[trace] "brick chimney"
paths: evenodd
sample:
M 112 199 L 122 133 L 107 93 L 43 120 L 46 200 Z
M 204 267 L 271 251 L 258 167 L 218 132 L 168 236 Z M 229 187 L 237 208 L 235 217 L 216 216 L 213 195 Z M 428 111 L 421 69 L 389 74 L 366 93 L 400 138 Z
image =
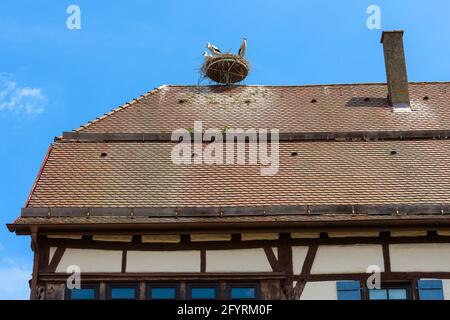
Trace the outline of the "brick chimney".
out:
M 383 44 L 388 90 L 389 94 L 388 98 L 395 111 L 411 111 L 406 66 L 403 42 L 403 31 L 384 31 L 382 34 L 381 43 Z

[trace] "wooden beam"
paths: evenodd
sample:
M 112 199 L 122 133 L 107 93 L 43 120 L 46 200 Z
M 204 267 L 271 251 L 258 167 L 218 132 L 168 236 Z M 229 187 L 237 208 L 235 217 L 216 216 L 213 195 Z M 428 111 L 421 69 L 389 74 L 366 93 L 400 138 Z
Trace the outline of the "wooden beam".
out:
M 281 286 L 282 291 L 287 299 L 291 299 L 293 295 L 293 282 L 292 278 L 293 272 L 293 262 L 292 247 L 290 244 L 291 237 L 289 233 L 280 233 L 280 239 L 278 247 L 278 264 L 282 271 L 288 276 L 282 281 Z
M 306 276 L 310 274 L 316 254 L 318 249 L 318 245 L 316 244 L 314 244 L 309 247 L 302 269 L 301 274 L 302 276 Z
M 382 247 L 384 266 L 384 271 L 386 272 L 390 272 L 391 270 L 390 256 L 389 243 L 389 234 L 385 233 L 381 234 Z
M 280 272 L 281 270 L 280 266 L 276 257 L 273 251 L 272 247 L 268 246 L 264 246 L 263 248 L 269 263 L 271 267 L 274 272 Z
M 396 244 L 431 243 L 450 243 L 450 236 L 441 236 L 431 232 L 428 236 L 420 237 L 392 237 L 388 236 L 372 238 L 363 237 L 341 238 L 333 238 L 323 237 L 315 239 L 297 239 L 263 240 L 243 241 L 237 240 L 235 236 L 228 242 L 191 242 L 188 235 L 181 235 L 181 243 L 148 243 L 134 242 L 130 243 L 116 242 L 99 242 L 83 238 L 82 240 L 68 239 L 47 239 L 48 246 L 57 247 L 63 245 L 68 248 L 87 249 L 118 250 L 162 251 L 195 250 L 200 250 L 204 249 L 209 250 L 239 249 L 248 248 L 278 247 L 282 244 L 292 246 L 327 245 L 375 244 L 382 245 L 383 243 Z
M 203 249 L 201 250 L 200 251 L 200 272 L 206 272 L 206 262 L 207 264 L 206 257 L 206 251 L 207 250 Z
M 99 286 L 99 300 L 106 300 L 106 283 L 102 282 L 101 282 Z
M 290 243 L 291 238 L 289 233 L 284 233 L 280 234 L 280 240 L 278 246 L 278 263 L 280 268 L 288 275 L 292 275 L 293 273 L 292 249 L 292 247 Z
M 226 272 L 216 273 L 212 272 L 204 273 L 193 272 L 189 273 L 122 273 L 88 273 L 84 272 L 83 277 L 84 281 L 109 281 L 114 282 L 135 281 L 139 279 L 143 281 L 165 281 L 184 280 L 189 281 L 220 280 L 256 280 L 266 279 L 270 280 L 283 279 L 287 276 L 281 272 L 255 272 L 251 273 L 235 272 Z M 64 273 L 41 273 L 39 278 L 43 281 L 65 282 L 67 280 L 68 274 Z
M 54 216 L 59 217 L 108 217 L 143 218 L 190 218 L 194 217 L 229 218 L 243 216 L 266 217 L 274 218 L 285 215 L 296 215 L 300 217 L 311 214 L 325 217 L 330 214 L 336 215 L 336 214 L 353 216 L 357 215 L 371 219 L 370 216 L 377 215 L 384 215 L 394 217 L 399 214 L 403 216 L 408 215 L 416 215 L 439 216 L 450 213 L 450 204 L 446 203 L 442 204 L 381 204 L 377 205 L 355 204 L 306 205 L 289 205 L 250 206 L 196 207 L 141 207 L 137 208 L 129 207 L 92 207 L 88 208 L 84 207 L 58 207 L 22 208 L 21 212 L 21 216 L 25 218 L 30 217 L 38 217 L 45 218 Z
M 146 293 L 147 295 L 146 290 L 147 292 L 146 287 L 146 283 L 144 281 L 140 281 L 139 284 L 139 295 L 138 299 L 141 300 L 146 300 Z
M 186 289 L 186 282 L 184 281 L 180 281 L 179 284 L 178 300 L 179 299 L 186 299 L 187 290 Z
M 164 233 L 170 234 L 183 233 L 226 233 L 238 229 L 242 232 L 316 232 L 325 231 L 329 232 L 347 230 L 368 231 L 413 230 L 450 230 L 450 220 L 449 215 L 430 215 L 412 216 L 406 219 L 393 216 L 365 215 L 353 216 L 353 220 L 349 219 L 350 214 L 343 214 L 340 219 L 328 220 L 316 219 L 302 219 L 298 221 L 284 220 L 283 216 L 266 217 L 265 221 L 234 221 L 228 217 L 214 218 L 210 222 L 202 221 L 190 221 L 190 219 L 174 218 L 171 222 L 164 218 L 164 222 L 152 220 L 144 223 L 138 223 L 130 218 L 130 222 L 116 223 L 102 223 L 98 222 L 61 224 L 62 223 L 51 223 L 51 219 L 46 223 L 33 224 L 29 223 L 8 224 L 9 230 L 19 235 L 31 235 L 30 228 L 38 225 L 40 232 L 60 234 L 64 233 L 71 234 L 75 233 L 81 234 L 127 234 L 131 232 L 135 234 Z
M 58 246 L 47 268 L 47 272 L 55 272 L 65 252 L 66 248 L 64 245 L 60 245 L 62 246 Z
M 39 255 L 38 230 L 36 226 L 32 231 L 31 236 L 31 246 L 34 253 L 34 255 L 32 277 L 30 284 L 30 300 L 36 300 L 37 298 L 37 286 L 39 274 Z
M 219 280 L 219 286 L 218 299 L 221 300 L 226 300 L 227 298 L 227 286 L 225 281 L 221 280 L 220 282 Z
M 127 257 L 127 250 L 122 250 L 122 256 L 121 267 L 121 271 L 122 273 L 126 273 Z
M 299 279 L 298 279 L 293 291 L 293 299 L 296 300 L 300 299 L 307 281 L 306 279 L 310 276 L 312 268 L 317 252 L 318 248 L 318 244 L 312 244 L 308 249 Z
M 46 242 L 47 241 L 43 241 L 43 237 L 38 237 L 38 241 L 40 245 L 39 264 L 39 270 L 45 270 L 48 268 L 49 262 L 50 248 Z
M 445 137 L 450 136 L 450 130 L 446 129 L 441 130 L 431 129 L 423 130 L 409 130 L 387 131 L 378 130 L 374 131 L 331 131 L 327 132 L 317 131 L 280 132 L 278 137 L 279 141 L 327 141 L 341 139 L 381 139 L 388 140 L 392 139 L 396 140 L 400 139 L 404 140 L 411 139 L 425 139 Z M 173 141 L 170 133 L 164 132 L 140 133 L 128 133 L 114 132 L 110 133 L 100 132 L 76 132 L 70 131 L 68 132 L 63 132 L 62 138 L 55 138 L 55 141 L 59 140 L 69 142 L 85 141 L 98 142 L 130 141 L 141 142 L 179 142 Z M 211 139 L 202 135 L 202 141 L 210 143 Z M 246 134 L 237 133 L 236 136 L 245 140 Z M 268 142 L 272 141 L 269 133 L 266 138 Z M 224 132 L 223 138 L 225 142 L 227 137 Z M 191 139 L 194 139 L 194 135 L 191 135 Z
M 382 281 L 408 281 L 417 278 L 431 278 L 446 279 L 450 279 L 450 272 L 382 272 L 381 277 Z M 373 274 L 369 273 L 341 273 L 339 274 L 311 274 L 306 277 L 306 281 L 310 282 L 319 281 L 328 281 L 351 280 L 355 280 L 366 281 L 369 276 Z M 305 279 L 301 276 L 294 276 L 294 278 L 299 279 Z

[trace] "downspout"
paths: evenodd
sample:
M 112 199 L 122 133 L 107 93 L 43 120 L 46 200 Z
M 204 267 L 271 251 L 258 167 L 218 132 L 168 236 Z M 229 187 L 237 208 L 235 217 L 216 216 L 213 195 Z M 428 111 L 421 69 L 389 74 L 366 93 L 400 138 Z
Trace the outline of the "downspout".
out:
M 36 226 L 32 226 L 31 229 L 31 247 L 34 253 L 33 268 L 32 277 L 30 287 L 30 300 L 37 300 L 37 287 L 39 270 L 39 258 L 40 256 L 38 240 L 38 227 Z

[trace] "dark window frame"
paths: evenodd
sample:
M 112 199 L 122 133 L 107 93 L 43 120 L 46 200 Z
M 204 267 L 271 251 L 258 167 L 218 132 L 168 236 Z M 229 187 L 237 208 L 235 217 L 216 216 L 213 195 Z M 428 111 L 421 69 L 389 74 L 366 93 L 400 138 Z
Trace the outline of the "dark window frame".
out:
M 107 283 L 106 286 L 106 299 L 109 300 L 139 300 L 140 294 L 140 290 L 139 292 L 140 285 L 137 283 L 124 283 L 120 282 L 122 283 Z M 112 289 L 115 288 L 134 288 L 135 290 L 135 295 L 133 299 L 124 299 L 126 298 L 120 299 L 113 299 L 112 296 Z
M 199 283 L 188 283 L 186 286 L 186 299 L 191 300 L 219 300 L 220 296 L 220 286 L 218 282 L 201 282 Z M 215 296 L 213 299 L 205 298 L 192 298 L 192 288 L 211 288 L 211 287 L 215 288 Z
M 231 300 L 260 300 L 261 298 L 260 283 L 258 282 L 250 282 L 252 283 L 246 282 L 227 282 L 226 285 L 226 299 Z M 253 298 L 248 299 L 244 298 L 232 298 L 232 289 L 235 288 L 254 288 L 255 290 L 255 297 Z
M 94 289 L 94 299 L 72 299 L 71 292 L 72 294 L 72 289 L 69 289 L 66 284 L 65 286 L 65 291 L 64 296 L 65 300 L 83 300 L 88 301 L 95 300 L 99 300 L 100 288 L 100 283 L 88 283 L 84 284 L 81 284 L 80 289 Z
M 382 290 L 399 289 L 406 289 L 406 300 L 414 300 L 414 296 L 413 291 L 414 290 L 413 285 L 411 282 L 382 282 L 381 285 L 380 289 Z M 371 289 L 368 289 L 366 285 L 367 295 L 367 300 L 371 300 L 370 297 L 370 293 Z M 389 299 L 389 292 L 387 292 L 388 297 L 387 301 L 392 299 Z
M 181 299 L 180 294 L 180 283 L 178 282 L 168 282 L 166 283 L 162 282 L 158 282 L 156 283 L 146 283 L 145 288 L 145 299 L 148 300 L 177 300 Z M 173 299 L 152 299 L 151 294 L 151 290 L 154 288 L 167 288 L 169 287 L 174 287 L 175 289 L 175 298 Z

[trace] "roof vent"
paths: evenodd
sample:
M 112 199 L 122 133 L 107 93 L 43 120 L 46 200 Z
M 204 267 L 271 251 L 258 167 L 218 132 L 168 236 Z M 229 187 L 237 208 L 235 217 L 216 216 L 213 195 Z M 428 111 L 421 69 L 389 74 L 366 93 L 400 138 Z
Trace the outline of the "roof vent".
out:
M 403 42 L 403 31 L 384 31 L 382 35 L 381 42 L 383 44 L 387 81 L 389 95 L 388 96 L 389 101 L 393 107 L 395 112 L 411 112 L 406 65 Z

